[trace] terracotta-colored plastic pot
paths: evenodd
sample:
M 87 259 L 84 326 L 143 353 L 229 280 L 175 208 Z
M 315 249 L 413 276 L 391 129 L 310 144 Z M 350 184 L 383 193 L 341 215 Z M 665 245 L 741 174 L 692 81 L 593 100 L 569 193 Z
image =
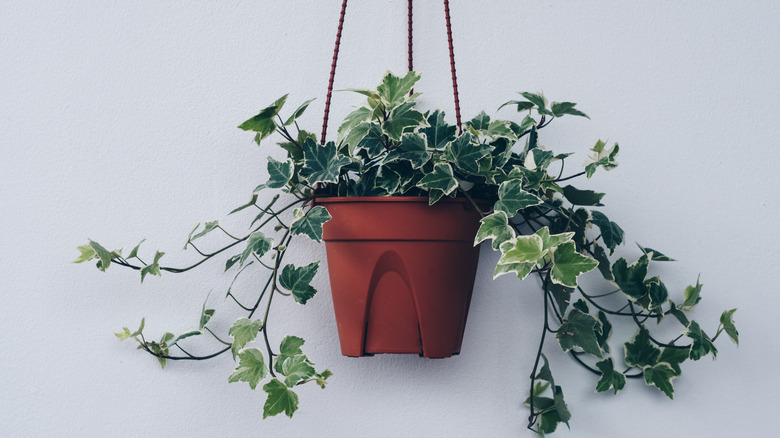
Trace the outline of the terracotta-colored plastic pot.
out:
M 326 247 L 332 294 L 342 353 L 347 356 L 364 356 L 379 353 L 413 353 L 432 358 L 449 357 L 460 352 L 478 262 L 479 248 L 472 245 L 479 225 L 480 215 L 467 200 L 446 198 L 429 207 L 427 197 L 334 197 L 316 199 L 314 203 L 325 206 L 333 218 L 324 225 L 323 236 Z

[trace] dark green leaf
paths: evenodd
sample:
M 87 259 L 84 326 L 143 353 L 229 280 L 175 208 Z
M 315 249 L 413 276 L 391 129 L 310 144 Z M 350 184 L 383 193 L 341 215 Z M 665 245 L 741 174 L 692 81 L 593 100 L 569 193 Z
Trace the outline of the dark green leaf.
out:
M 483 110 L 475 117 L 466 123 L 467 126 L 477 131 L 487 130 L 490 122 L 490 118 Z
M 668 300 L 669 296 L 667 289 L 664 283 L 657 276 L 649 279 L 645 282 L 648 290 L 648 295 L 650 300 L 650 304 L 647 310 L 660 310 L 662 304 L 663 304 Z
M 396 140 L 400 140 L 404 131 L 410 128 L 426 125 L 428 125 L 422 113 L 414 109 L 415 102 L 405 102 L 393 110 L 388 118 L 383 124 L 383 128 L 390 138 Z
M 612 272 L 618 286 L 627 296 L 633 300 L 641 299 L 648 291 L 644 279 L 647 274 L 648 260 L 647 255 L 644 255 L 628 267 L 625 258 L 618 259 L 612 266 Z
M 531 102 L 540 110 L 546 109 L 547 105 L 547 100 L 541 92 L 537 93 L 525 92 L 520 92 L 521 95 Z M 542 113 L 542 111 L 539 112 Z
M 601 237 L 604 243 L 610 251 L 610 255 L 612 254 L 615 248 L 623 242 L 624 231 L 614 222 L 611 222 L 604 214 L 598 211 L 594 211 L 591 213 L 592 217 L 592 223 L 599 227 L 601 231 Z
M 595 206 L 602 205 L 600 202 L 605 194 L 589 190 L 580 190 L 570 185 L 568 185 L 563 188 L 563 193 L 566 199 L 574 205 L 587 206 Z
M 689 358 L 689 349 L 685 348 L 677 348 L 667 347 L 663 349 L 658 361 L 660 363 L 665 363 L 669 364 L 673 371 L 675 376 L 679 376 L 681 372 L 680 364 Z
M 676 376 L 670 365 L 662 362 L 649 367 L 644 368 L 643 373 L 646 384 L 654 386 L 661 391 L 671 399 L 673 399 L 673 386 L 672 381 Z
M 625 363 L 630 366 L 635 366 L 640 368 L 655 365 L 658 361 L 661 351 L 650 341 L 649 333 L 646 328 L 642 327 L 632 341 L 624 343 L 625 349 Z
M 294 161 L 290 158 L 283 162 L 278 161 L 269 156 L 267 159 L 268 161 L 267 168 L 269 175 L 269 179 L 265 186 L 272 188 L 281 188 L 287 185 L 287 184 L 292 178 L 294 170 Z
M 518 211 L 533 206 L 538 205 L 542 203 L 541 199 L 522 188 L 523 184 L 519 179 L 511 179 L 500 184 L 498 191 L 499 200 L 494 204 L 494 211 L 502 211 L 506 213 L 508 217 L 514 217 Z
M 419 169 L 430 160 L 432 154 L 427 149 L 427 142 L 424 134 L 408 133 L 402 136 L 401 144 L 396 148 L 390 151 L 384 160 L 384 163 L 389 163 L 394 161 L 405 160 L 410 162 L 413 169 Z
M 738 332 L 734 323 L 733 316 L 737 309 L 732 309 L 723 312 L 720 318 L 720 322 L 723 326 L 724 330 L 732 341 L 737 345 L 739 345 Z
M 605 251 L 604 248 L 594 243 L 594 257 L 598 263 L 598 268 L 604 278 L 609 281 L 614 281 L 614 277 L 612 273 L 610 263 Z
M 268 394 L 263 410 L 263 418 L 276 415 L 283 412 L 292 419 L 293 414 L 298 408 L 298 396 L 283 383 L 274 378 L 268 383 L 263 386 L 264 391 Z
M 303 234 L 318 242 L 322 242 L 323 224 L 330 220 L 332 217 L 327 211 L 325 207 L 320 206 L 316 206 L 304 214 L 301 209 L 295 209 L 293 213 L 295 218 L 290 227 L 291 235 L 298 235 Z
M 676 260 L 671 258 L 658 251 L 651 248 L 643 247 L 638 244 L 637 245 L 643 253 L 648 255 L 652 261 L 674 261 Z
M 274 119 L 275 118 L 286 101 L 287 95 L 284 95 L 271 105 L 260 111 L 260 113 L 241 124 L 239 128 L 246 131 L 256 132 L 255 141 L 259 144 L 262 139 L 265 138 L 274 133 L 276 126 Z
M 305 177 L 310 184 L 323 183 L 336 183 L 342 167 L 350 163 L 350 158 L 338 155 L 335 144 L 336 143 L 330 142 L 323 146 L 318 145 L 315 141 L 307 138 L 303 145 L 303 149 L 305 162 L 304 166 L 301 170 L 301 176 Z
M 565 314 L 571 299 L 571 296 L 574 290 L 573 288 L 568 288 L 562 285 L 550 283 L 548 289 L 554 298 L 560 314 Z
M 314 99 L 310 99 L 301 104 L 293 113 L 284 123 L 284 126 L 289 126 L 298 118 L 302 115 L 309 105 Z
M 602 350 L 606 352 L 610 352 L 610 348 L 608 342 L 611 336 L 612 330 L 612 325 L 603 311 L 599 311 L 598 315 L 598 319 L 601 324 L 601 330 L 598 332 L 596 334 L 599 344 Z
M 690 351 L 689 357 L 693 360 L 698 360 L 702 357 L 711 353 L 714 360 L 717 355 L 717 349 L 714 345 L 709 337 L 700 327 L 696 321 L 691 321 L 688 327 L 686 334 L 693 342 Z
M 239 265 L 243 266 L 247 259 L 253 254 L 258 258 L 263 256 L 267 251 L 271 249 L 273 242 L 270 238 L 268 238 L 260 231 L 255 231 L 249 235 L 246 246 L 239 260 Z
M 576 103 L 568 102 L 551 102 L 551 111 L 555 117 L 560 117 L 567 114 L 589 118 L 586 114 L 580 111 L 575 108 Z
M 602 352 L 596 334 L 601 329 L 600 323 L 596 318 L 589 314 L 584 313 L 577 309 L 572 309 L 568 316 L 558 330 L 556 336 L 560 345 L 562 350 L 566 352 L 576 347 L 580 348 L 587 353 L 597 357 L 602 357 Z
M 676 305 L 673 301 L 669 300 L 670 306 L 670 312 L 686 329 L 690 322 L 681 309 L 681 306 Z
M 591 177 L 599 166 L 603 167 L 607 171 L 617 167 L 618 164 L 615 160 L 617 154 L 619 150 L 619 147 L 617 143 L 609 150 L 605 150 L 606 145 L 603 141 L 598 140 L 595 146 L 591 149 L 594 153 L 590 155 L 585 164 L 586 174 L 587 178 Z
M 147 274 L 150 274 L 156 276 L 161 277 L 161 273 L 159 264 L 159 260 L 166 253 L 157 251 L 155 254 L 153 263 L 149 264 L 145 266 L 141 269 L 141 283 Z
M 601 376 L 596 386 L 596 392 L 604 392 L 613 389 L 615 395 L 625 386 L 626 379 L 624 374 L 614 369 L 614 361 L 612 357 L 609 357 L 596 363 L 596 367 L 601 371 Z
M 480 143 L 469 133 L 465 133 L 459 137 L 447 146 L 447 151 L 452 157 L 456 166 L 465 172 L 471 174 L 478 174 L 480 170 L 478 160 L 489 155 L 492 148 L 486 144 Z
M 281 286 L 291 292 L 295 301 L 301 304 L 306 304 L 307 301 L 315 295 L 317 291 L 310 284 L 317 272 L 320 262 L 317 261 L 298 268 L 291 264 L 285 266 L 279 278 Z
M 452 169 L 449 164 L 444 163 L 434 164 L 433 172 L 426 174 L 419 182 L 416 186 L 424 189 L 431 190 L 435 189 L 440 190 L 446 195 L 448 195 L 457 189 L 458 183 L 454 177 Z
M 425 134 L 427 139 L 428 148 L 435 150 L 443 149 L 447 144 L 455 138 L 455 134 L 457 130 L 455 126 L 447 124 L 444 118 L 444 112 L 440 110 L 436 110 L 428 116 L 427 120 L 429 125 L 429 127 L 424 128 L 420 131 Z
M 241 258 L 241 254 L 238 254 L 233 256 L 226 261 L 225 270 L 226 271 L 228 270 L 238 262 L 239 262 Z

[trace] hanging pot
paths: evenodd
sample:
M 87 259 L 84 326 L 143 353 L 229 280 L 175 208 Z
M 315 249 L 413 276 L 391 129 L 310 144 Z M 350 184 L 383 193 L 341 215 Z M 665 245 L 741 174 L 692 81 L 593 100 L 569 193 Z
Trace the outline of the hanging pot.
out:
M 479 226 L 480 215 L 467 200 L 446 198 L 429 207 L 427 197 L 333 197 L 316 199 L 315 203 L 324 206 L 333 218 L 324 225 L 323 239 L 326 243 L 327 260 L 334 306 L 342 352 L 346 356 L 364 356 L 379 353 L 413 353 L 432 358 L 449 357 L 460 352 L 478 261 L 479 247 L 473 247 L 474 237 Z

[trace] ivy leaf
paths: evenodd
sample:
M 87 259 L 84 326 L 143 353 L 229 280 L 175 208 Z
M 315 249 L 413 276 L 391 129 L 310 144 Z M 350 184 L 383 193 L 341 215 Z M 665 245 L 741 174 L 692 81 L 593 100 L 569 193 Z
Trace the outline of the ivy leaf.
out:
M 604 214 L 598 211 L 594 211 L 591 213 L 592 217 L 592 223 L 599 227 L 601 231 L 601 236 L 604 243 L 610 251 L 609 254 L 611 255 L 616 247 L 623 243 L 624 232 L 615 222 L 611 222 Z
M 572 115 L 584 117 L 589 119 L 589 116 L 575 108 L 576 103 L 568 102 L 551 102 L 551 111 L 554 117 L 560 117 L 564 115 Z
M 116 337 L 122 340 L 133 337 L 139 336 L 143 331 L 145 324 L 145 318 L 142 318 L 139 328 L 134 332 L 130 332 L 129 328 L 123 327 L 123 332 L 114 333 Z
M 444 195 L 448 195 L 457 189 L 458 185 L 457 181 L 454 177 L 452 169 L 450 165 L 446 163 L 439 163 L 434 165 L 433 171 L 427 174 L 417 183 L 417 187 L 429 190 L 437 189 L 442 191 Z
M 560 245 L 553 251 L 552 260 L 551 278 L 553 282 L 570 287 L 577 287 L 577 277 L 582 274 L 596 268 L 598 262 L 577 252 L 575 246 L 574 242 L 569 241 Z
M 375 187 L 384 190 L 388 196 L 394 194 L 399 188 L 401 184 L 401 179 L 400 175 L 387 166 L 383 166 L 382 169 L 381 174 L 376 177 L 375 182 Z
M 263 386 L 263 390 L 268 394 L 263 410 L 263 417 L 264 419 L 270 416 L 274 416 L 283 412 L 291 419 L 298 406 L 299 401 L 297 394 L 289 389 L 285 384 L 275 378 Z
M 540 113 L 540 114 L 544 114 L 543 110 L 545 110 L 547 106 L 547 100 L 541 92 L 537 93 L 525 92 L 520 92 L 521 95 L 536 106 Z M 548 111 L 549 115 L 553 114 Z
M 563 193 L 565 198 L 574 205 L 587 206 L 599 206 L 604 204 L 599 203 L 605 194 L 589 190 L 580 190 L 570 185 L 568 185 L 563 188 Z
M 204 301 L 199 322 L 199 330 L 203 330 L 206 326 L 215 313 L 215 309 L 206 309 L 206 302 Z
M 594 257 L 598 262 L 598 268 L 604 278 L 609 281 L 614 281 L 614 276 L 613 276 L 609 260 L 603 247 L 600 246 L 594 243 Z
M 218 227 L 219 225 L 218 221 L 210 221 L 205 223 L 203 230 L 202 230 L 196 234 L 193 233 L 200 228 L 200 223 L 197 224 L 188 237 L 187 242 L 184 247 L 185 251 L 192 241 L 202 237 L 206 235 Z
M 99 260 L 97 266 L 99 270 L 104 271 L 110 266 L 111 261 L 113 258 L 113 254 L 97 242 L 89 240 L 89 245 L 92 249 L 94 251 L 94 255 L 90 259 L 97 257 Z M 77 260 L 77 262 L 87 260 L 80 260 L 90 253 L 88 250 L 82 250 L 80 246 L 79 249 L 82 253 L 81 255 Z
M 267 168 L 269 175 L 269 179 L 266 185 L 269 188 L 281 188 L 287 185 L 293 176 L 294 168 L 294 161 L 290 158 L 283 162 L 278 161 L 269 156 L 267 159 L 268 161 Z
M 240 350 L 248 343 L 254 340 L 256 337 L 263 324 L 261 320 L 253 321 L 245 317 L 237 320 L 235 322 L 229 330 L 229 335 L 234 338 L 231 348 L 234 360 Z
M 623 258 L 618 259 L 612 266 L 612 272 L 614 276 L 615 282 L 618 286 L 628 297 L 634 301 L 641 299 L 647 292 L 647 288 L 644 279 L 647 274 L 648 260 L 647 255 L 643 255 L 636 261 L 632 265 L 628 266 L 626 260 Z
M 523 164 L 525 168 L 533 171 L 540 170 L 545 170 L 553 160 L 554 156 L 553 152 L 536 148 L 531 150 L 527 153 Z
M 297 383 L 308 379 L 315 375 L 316 372 L 309 362 L 305 355 L 297 355 L 286 358 L 282 363 L 282 369 L 281 374 L 285 375 L 285 384 L 289 387 L 294 387 Z
M 138 251 L 140 247 L 140 245 L 147 239 L 142 239 L 131 251 L 128 257 L 128 259 L 137 258 Z
M 720 318 L 720 322 L 723 326 L 724 330 L 732 341 L 738 346 L 739 345 L 738 332 L 734 323 L 733 316 L 737 309 L 732 309 L 723 312 Z
M 596 386 L 596 392 L 604 392 L 613 389 L 615 395 L 626 385 L 626 378 L 624 374 L 614 369 L 614 361 L 612 357 L 609 357 L 595 364 L 597 368 L 601 371 L 601 376 Z
M 421 130 L 426 136 L 428 148 L 435 150 L 443 149 L 447 144 L 455 138 L 455 134 L 457 130 L 455 126 L 447 124 L 444 119 L 445 113 L 439 109 L 429 115 L 427 119 L 429 126 Z
M 644 254 L 647 254 L 651 261 L 674 261 L 676 260 L 665 255 L 659 251 L 655 250 L 651 248 L 643 247 L 637 243 L 637 245 Z
M 293 213 L 295 218 L 290 227 L 291 235 L 297 235 L 304 234 L 314 241 L 321 242 L 323 233 L 323 224 L 330 220 L 332 217 L 327 211 L 325 207 L 320 206 L 316 206 L 309 210 L 305 215 L 300 208 L 294 209 Z
M 499 110 L 505 106 L 514 105 L 516 105 L 517 111 L 519 112 L 523 111 L 528 110 L 534 107 L 534 103 L 527 101 L 521 101 L 514 100 L 506 102 L 505 103 L 500 106 L 499 105 L 498 111 Z
M 404 76 L 400 77 L 396 76 L 389 72 L 384 77 L 381 84 L 377 88 L 377 94 L 387 102 L 389 109 L 404 101 L 407 94 L 411 91 L 415 84 L 421 77 L 420 72 L 410 71 Z
M 314 99 L 310 99 L 301 104 L 284 123 L 284 126 L 289 126 L 298 118 L 302 115 L 309 105 Z
M 369 120 L 373 113 L 371 109 L 367 107 L 358 107 L 347 115 L 338 129 L 338 135 L 337 139 L 340 144 L 346 138 L 348 134 L 352 132 L 356 127 L 367 120 Z M 358 145 L 356 144 L 350 144 L 352 149 Z
M 147 274 L 150 274 L 156 276 L 161 277 L 161 273 L 159 264 L 159 260 L 166 253 L 158 251 L 155 254 L 153 263 L 149 264 L 145 266 L 141 269 L 141 283 Z
M 598 318 L 601 324 L 601 330 L 598 332 L 596 334 L 599 344 L 602 350 L 606 352 L 610 352 L 608 341 L 611 336 L 612 330 L 612 326 L 606 315 L 604 311 L 598 311 Z
M 556 335 L 561 348 L 565 352 L 577 347 L 594 356 L 599 357 L 603 356 L 596 334 L 601 328 L 601 323 L 594 317 L 577 309 L 572 309 L 564 322 L 559 328 Z
M 411 128 L 426 125 L 426 121 L 424 115 L 413 108 L 416 102 L 405 102 L 391 111 L 390 115 L 383 125 L 383 129 L 387 133 L 389 137 L 395 140 L 400 140 L 403 133 L 407 128 Z
M 543 252 L 557 247 L 564 243 L 571 241 L 574 234 L 573 232 L 569 232 L 557 234 L 550 234 L 549 226 L 544 226 L 536 231 L 534 234 L 538 235 L 542 239 L 543 247 Z
M 356 150 L 365 150 L 370 160 L 382 154 L 385 149 L 385 135 L 378 123 L 370 122 L 372 123 L 365 123 L 365 134 L 357 144 Z M 354 150 L 349 153 L 353 154 Z
M 693 360 L 698 360 L 705 355 L 712 353 L 713 359 L 715 359 L 717 355 L 717 349 L 714 345 L 709 337 L 700 327 L 696 321 L 691 321 L 685 334 L 693 341 L 691 347 L 689 357 Z
M 568 288 L 564 286 L 553 283 L 549 283 L 548 290 L 552 295 L 556 302 L 558 308 L 561 314 L 565 314 L 571 300 L 571 296 L 574 290 L 573 288 Z
M 501 246 L 502 255 L 497 264 L 502 265 L 531 262 L 535 264 L 540 259 L 544 256 L 543 243 L 543 239 L 537 234 L 532 235 L 518 236 Z
M 662 305 L 668 300 L 669 296 L 667 289 L 664 283 L 656 276 L 646 281 L 645 283 L 647 287 L 649 299 L 650 300 L 648 310 L 653 310 L 660 309 Z
M 671 399 L 673 399 L 673 387 L 672 380 L 677 377 L 672 368 L 668 363 L 661 362 L 654 365 L 644 368 L 643 373 L 645 384 L 654 386 L 664 393 Z
M 268 375 L 268 368 L 265 363 L 264 358 L 260 350 L 256 348 L 249 348 L 240 351 L 238 354 L 239 358 L 239 363 L 236 369 L 228 378 L 228 382 L 232 383 L 237 382 L 247 382 L 252 390 L 256 389 L 258 383 Z
M 72 262 L 74 263 L 82 263 L 91 260 L 97 256 L 95 249 L 93 248 L 91 244 L 87 244 L 76 247 L 80 251 L 80 255 L 77 259 Z
M 469 121 L 465 123 L 468 127 L 473 129 L 476 131 L 480 131 L 487 130 L 489 126 L 490 121 L 490 117 L 482 110 L 479 114 Z
M 255 140 L 259 146 L 261 140 L 269 136 L 275 132 L 276 126 L 274 119 L 277 115 L 286 101 L 287 95 L 284 95 L 272 104 L 260 111 L 260 113 L 241 124 L 237 128 L 247 131 L 256 132 Z
M 669 300 L 670 306 L 669 312 L 686 328 L 690 323 L 688 319 L 685 315 L 683 311 L 681 310 L 681 306 L 676 305 L 673 301 Z
M 239 260 L 239 266 L 243 266 L 247 259 L 253 254 L 259 258 L 263 256 L 267 251 L 271 249 L 273 242 L 271 239 L 266 237 L 262 232 L 258 230 L 250 234 L 247 240 L 247 244 Z
M 616 142 L 612 149 L 605 150 L 606 143 L 600 140 L 598 140 L 595 146 L 591 149 L 594 153 L 590 155 L 588 159 L 585 163 L 585 169 L 587 178 L 591 177 L 599 166 L 603 167 L 607 171 L 617 167 L 618 164 L 615 160 L 617 154 L 620 148 Z
M 682 311 L 692 311 L 695 306 L 701 299 L 700 294 L 703 284 L 700 284 L 698 277 L 697 282 L 695 286 L 687 286 L 684 292 L 684 301 L 682 305 Z
M 689 358 L 689 349 L 685 348 L 679 348 L 665 347 L 657 361 L 669 364 L 673 371 L 675 376 L 679 376 L 681 372 L 680 364 Z
M 492 147 L 475 141 L 476 139 L 469 133 L 465 133 L 459 137 L 447 146 L 447 151 L 452 157 L 457 167 L 470 174 L 476 174 L 480 172 L 478 160 L 490 154 Z
M 474 242 L 474 247 L 486 239 L 492 239 L 492 246 L 493 250 L 499 250 L 501 244 L 515 237 L 515 233 L 508 223 L 508 217 L 504 211 L 498 211 L 481 219 L 481 225 L 476 234 Z
M 424 134 L 410 133 L 402 135 L 401 143 L 398 147 L 390 151 L 384 159 L 384 163 L 389 163 L 394 161 L 405 160 L 410 162 L 413 169 L 419 169 L 430 160 L 432 155 L 427 149 L 427 142 Z
M 630 366 L 635 366 L 639 368 L 656 365 L 661 352 L 650 340 L 648 331 L 645 327 L 641 327 L 639 331 L 632 341 L 624 343 L 625 349 L 625 363 Z
M 500 276 L 511 272 L 515 273 L 520 280 L 524 279 L 529 275 L 536 265 L 536 262 L 518 262 L 520 263 L 515 263 L 497 264 L 494 272 L 493 279 L 497 278 Z
M 310 283 L 318 271 L 320 261 L 316 261 L 300 268 L 296 268 L 293 264 L 289 264 L 284 267 L 280 276 L 280 285 L 291 292 L 295 301 L 301 304 L 307 304 L 305 303 L 317 293 L 316 289 L 310 285 Z
M 301 170 L 301 175 L 307 179 L 310 184 L 323 183 L 337 183 L 341 168 L 350 163 L 350 159 L 344 156 L 338 155 L 335 143 L 329 142 L 323 146 L 318 145 L 314 140 L 307 138 L 303 145 L 303 150 L 305 162 L 304 166 Z
M 255 204 L 258 198 L 258 194 L 254 192 L 250 200 L 246 203 L 232 210 L 229 214 L 232 214 L 240 211 L 250 207 L 257 204 Z M 256 192 L 264 188 L 264 185 L 262 185 L 254 190 Z M 196 228 L 194 229 L 197 229 L 197 225 Z
M 226 261 L 225 270 L 226 271 L 228 270 L 238 262 L 240 261 L 241 255 L 242 254 L 238 254 L 233 256 Z
M 518 179 L 513 179 L 504 182 L 499 185 L 498 194 L 499 199 L 494 206 L 494 211 L 504 211 L 508 217 L 514 217 L 519 210 L 532 206 L 541 204 L 542 200 L 536 196 L 522 189 L 522 181 Z
M 488 126 L 486 130 L 483 131 L 483 134 L 489 137 L 494 138 L 507 138 L 516 139 L 517 137 L 509 121 L 503 120 L 492 120 Z

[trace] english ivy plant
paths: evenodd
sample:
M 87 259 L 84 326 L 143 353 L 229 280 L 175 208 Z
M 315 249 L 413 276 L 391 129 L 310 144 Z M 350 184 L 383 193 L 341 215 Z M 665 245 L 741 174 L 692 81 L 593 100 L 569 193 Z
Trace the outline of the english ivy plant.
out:
M 715 330 L 687 317 L 701 299 L 702 284 L 698 280 L 679 294 L 669 290 L 658 276 L 648 277 L 649 264 L 673 260 L 658 250 L 639 246 L 636 259 L 613 256 L 617 247 L 624 244 L 624 230 L 602 211 L 604 194 L 576 188 L 567 181 L 617 167 L 618 146 L 597 140 L 582 171 L 564 176 L 565 165 L 571 154 L 550 152 L 539 142 L 539 131 L 563 116 L 589 117 L 570 102 L 550 102 L 540 93 L 520 92 L 521 98 L 500 105 L 517 110 L 515 120 L 493 119 L 483 111 L 460 127 L 449 124 L 441 110 L 421 111 L 411 90 L 421 75 L 411 71 L 402 77 L 388 73 L 375 90 L 352 90 L 365 96 L 367 102 L 347 115 L 335 140 L 319 144 L 314 134 L 299 128 L 297 121 L 311 101 L 307 101 L 282 117 L 286 94 L 238 127 L 253 134 L 258 146 L 277 133 L 287 157 L 282 161 L 267 157 L 268 180 L 258 186 L 250 201 L 231 212 L 253 211 L 249 228 L 243 235 L 227 231 L 216 221 L 196 225 L 185 243 L 201 256 L 194 265 L 178 268 L 160 265 L 164 251 L 141 259 L 138 243 L 127 256 L 92 241 L 78 248 L 81 253 L 76 262 L 95 261 L 102 272 L 114 264 L 140 271 L 140 278 L 188 271 L 211 259 L 225 256 L 225 271 L 234 271 L 236 277 L 250 267 L 266 272 L 267 280 L 252 304 L 239 301 L 229 288 L 226 293 L 243 314 L 224 335 L 215 333 L 208 325 L 216 310 L 202 306 L 198 328 L 178 335 L 166 331 L 158 341 L 146 339 L 144 319 L 136 331 L 125 328 L 115 335 L 121 339 L 133 339 L 165 367 L 169 360 L 203 360 L 230 352 L 237 363 L 228 382 L 246 382 L 252 390 L 261 385 L 267 395 L 263 410 L 263 418 L 283 413 L 291 418 L 299 406 L 295 388 L 310 381 L 324 388 L 332 372 L 318 369 L 303 351 L 304 339 L 286 335 L 276 349 L 269 341 L 272 304 L 277 295 L 304 305 L 318 294 L 311 284 L 319 269 L 319 260 L 300 267 L 283 262 L 294 236 L 302 235 L 321 243 L 324 224 L 331 218 L 325 207 L 312 204 L 314 197 L 343 196 L 422 196 L 432 205 L 447 197 L 466 197 L 483 217 L 473 243 L 488 242 L 500 255 L 493 277 L 512 273 L 522 280 L 533 276 L 542 287 L 544 323 L 530 378 L 528 427 L 544 435 L 572 418 L 561 387 L 555 381 L 543 348 L 548 333 L 575 361 L 597 376 L 593 379 L 596 392 L 619 392 L 629 379 L 640 379 L 673 399 L 673 380 L 681 376 L 681 363 L 718 354 L 714 342 L 724 332 L 736 344 L 739 336 L 733 320 L 735 309 L 724 311 Z M 614 331 L 610 318 L 629 318 L 635 325 L 619 351 L 613 351 L 609 342 Z M 186 343 L 206 334 L 224 346 L 208 355 L 191 355 L 185 348 Z M 681 326 L 682 335 L 662 342 L 650 332 L 652 326 L 670 321 Z M 581 275 L 596 270 L 603 278 L 603 287 L 587 292 L 578 282 Z M 215 250 L 200 249 L 200 238 L 219 231 L 228 242 Z M 266 205 L 258 205 L 259 191 L 279 191 Z

